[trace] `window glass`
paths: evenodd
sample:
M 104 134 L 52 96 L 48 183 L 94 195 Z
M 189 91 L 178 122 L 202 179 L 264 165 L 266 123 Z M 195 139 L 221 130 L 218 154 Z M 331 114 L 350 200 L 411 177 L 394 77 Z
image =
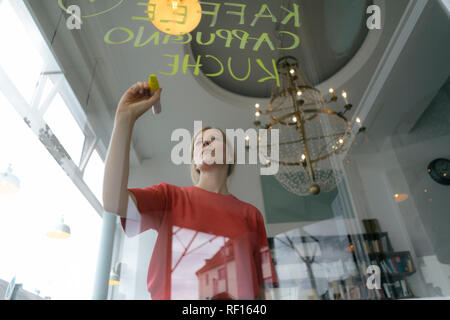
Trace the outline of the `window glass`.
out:
M 20 192 L 1 199 L 1 247 L 7 258 L 0 275 L 7 281 L 16 273 L 26 289 L 58 299 L 99 296 L 103 299 L 184 299 L 349 300 L 450 299 L 450 198 L 448 194 L 450 162 L 450 66 L 448 62 L 450 31 L 448 1 L 303 0 L 243 1 L 170 1 L 171 6 L 160 7 L 163 1 L 80 1 L 71 6 L 72 14 L 65 14 L 67 1 L 34 1 L 0 0 L 0 36 L 6 49 L 0 52 L 0 89 L 9 102 L 0 102 L 17 113 L 4 111 L 0 172 L 11 163 L 14 175 L 0 176 L 12 191 L 20 178 Z M 131 193 L 125 219 L 107 213 L 103 218 L 102 231 L 111 244 L 98 248 L 103 181 L 125 184 Z M 36 126 L 44 119 L 73 161 L 58 161 L 58 155 Z M 129 90 L 135 83 L 148 81 L 156 87 L 155 74 L 163 90 L 161 100 L 150 108 L 150 91 Z M 54 241 L 43 236 L 56 223 L 72 232 L 67 240 Z M 104 204 L 110 210 L 124 210 L 125 201 L 111 191 Z M 97 251 L 109 260 L 98 262 L 98 279 L 109 279 L 107 284 L 93 281 Z M 121 111 L 138 109 L 139 119 L 131 124 Z M 218 160 L 237 161 L 234 166 L 213 163 Z M 77 23 L 77 8 L 82 15 L 82 24 Z M 204 127 L 216 129 L 196 135 Z
M 95 149 L 90 158 L 85 170 L 84 175 L 84 180 L 92 191 L 96 196 L 99 201 L 102 201 L 103 180 L 104 168 L 104 164 L 97 151 Z
M 44 62 L 41 56 L 33 44 L 32 40 L 9 1 L 0 1 L 0 37 L 2 40 L 2 50 L 0 50 L 0 65 L 4 70 L 13 83 L 27 102 L 30 103 L 35 93 L 35 89 L 44 66 Z
M 52 101 L 48 109 L 44 116 L 44 120 L 49 126 L 52 131 L 69 154 L 74 162 L 74 163 L 78 165 L 80 161 L 85 137 L 83 133 L 63 99 L 58 92 Z
M 101 223 L 100 217 L 47 150 L 27 126 L 4 96 L 0 94 L 1 111 L 0 116 L 0 148 L 2 152 L 0 156 L 0 171 L 5 172 L 8 164 L 12 165 L 13 173 L 20 181 L 19 192 L 11 195 L 0 195 L 0 248 L 2 259 L 0 266 L 0 279 L 10 282 L 13 276 L 17 276 L 17 283 L 23 284 L 23 289 L 34 294 L 38 290 L 40 298 L 49 297 L 53 299 L 91 299 L 93 290 L 94 277 L 99 246 Z M 50 239 L 45 235 L 60 223 L 62 216 L 65 224 L 70 228 L 70 237 L 66 239 Z

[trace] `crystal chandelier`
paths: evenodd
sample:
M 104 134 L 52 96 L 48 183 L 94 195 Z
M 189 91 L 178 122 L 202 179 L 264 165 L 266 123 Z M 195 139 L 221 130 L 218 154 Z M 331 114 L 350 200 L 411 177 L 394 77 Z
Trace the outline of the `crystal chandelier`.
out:
M 343 160 L 343 156 L 347 153 L 356 134 L 364 130 L 361 126 L 361 122 L 358 117 L 353 125 L 344 115 L 353 108 L 348 101 L 346 92 L 342 91 L 342 98 L 338 97 L 332 88 L 325 97 L 318 89 L 314 88 L 300 69 L 296 58 L 289 56 L 279 58 L 277 65 L 280 81 L 280 86 L 274 86 L 268 108 L 264 109 L 256 103 L 255 126 L 262 128 L 279 130 L 279 157 L 274 157 L 260 145 L 260 156 L 268 165 L 273 161 L 279 161 L 279 170 L 275 177 L 288 191 L 301 196 L 316 195 L 322 192 L 331 192 L 342 179 L 342 173 L 335 164 L 335 160 Z

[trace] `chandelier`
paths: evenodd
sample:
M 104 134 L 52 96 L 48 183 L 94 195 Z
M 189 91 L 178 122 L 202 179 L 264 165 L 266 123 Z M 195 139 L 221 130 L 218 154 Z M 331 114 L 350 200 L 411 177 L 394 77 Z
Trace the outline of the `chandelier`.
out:
M 360 119 L 356 118 L 355 123 L 350 122 L 344 115 L 353 108 L 348 99 L 347 92 L 342 91 L 342 98 L 338 97 L 332 88 L 325 96 L 318 89 L 314 88 L 300 69 L 296 57 L 286 56 L 276 61 L 280 80 L 280 86 L 275 85 L 272 91 L 270 102 L 265 110 L 261 105 L 256 104 L 255 120 L 254 124 L 261 129 L 279 129 L 279 155 L 274 157 L 269 150 L 264 150 L 264 146 L 260 146 L 260 158 L 266 161 L 267 165 L 274 161 L 279 161 L 279 171 L 275 176 L 285 189 L 300 196 L 317 195 L 322 191 L 329 192 L 333 190 L 341 180 L 343 173 L 336 165 L 336 161 L 342 160 L 349 149 L 356 134 L 365 130 L 361 125 Z

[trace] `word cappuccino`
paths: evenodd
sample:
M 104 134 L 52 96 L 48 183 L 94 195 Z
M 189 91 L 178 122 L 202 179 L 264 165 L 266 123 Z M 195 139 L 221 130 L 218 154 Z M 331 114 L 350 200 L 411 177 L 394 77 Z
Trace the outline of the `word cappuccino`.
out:
M 176 165 L 187 164 L 192 165 L 192 157 L 196 165 L 217 163 L 216 164 L 251 164 L 258 165 L 258 157 L 261 165 L 260 172 L 261 175 L 276 175 L 279 170 L 279 129 L 259 129 L 259 132 L 252 128 L 245 131 L 242 129 L 226 129 L 226 156 L 223 155 L 223 144 L 217 144 L 212 147 L 205 148 L 201 154 L 197 155 L 191 156 L 191 145 L 192 137 L 190 131 L 184 128 L 180 128 L 173 131 L 171 137 L 171 142 L 179 142 L 172 148 L 171 157 L 171 161 Z M 194 137 L 203 129 L 202 121 L 194 121 Z M 247 143 L 249 147 L 248 163 L 246 163 L 246 147 Z M 237 143 L 236 154 L 235 151 L 235 139 Z M 270 147 L 268 141 L 268 137 L 270 137 Z M 203 145 L 203 136 L 201 138 L 202 143 Z M 267 153 L 270 149 L 270 155 Z

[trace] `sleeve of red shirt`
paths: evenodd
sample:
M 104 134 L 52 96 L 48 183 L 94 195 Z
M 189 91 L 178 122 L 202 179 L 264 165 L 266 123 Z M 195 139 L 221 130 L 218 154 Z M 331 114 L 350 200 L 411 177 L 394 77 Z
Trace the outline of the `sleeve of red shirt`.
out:
M 168 185 L 164 183 L 163 183 L 145 188 L 132 188 L 128 189 L 136 198 L 138 213 L 136 214 L 131 214 L 132 210 L 128 210 L 127 218 L 121 218 L 121 224 L 125 233 L 129 238 L 151 229 L 158 231 L 160 227 L 167 208 L 170 194 Z M 129 202 L 129 209 L 131 204 Z
M 257 267 L 258 275 L 258 280 L 261 286 L 262 285 L 270 283 L 274 284 L 278 283 L 276 273 L 271 255 L 266 232 L 264 221 L 262 215 L 258 210 L 257 225 L 257 249 L 255 253 L 255 262 Z M 268 274 L 263 275 L 263 265 L 264 261 L 263 256 L 265 254 L 269 261 L 270 265 L 270 278 Z M 266 277 L 264 280 L 264 275 Z

